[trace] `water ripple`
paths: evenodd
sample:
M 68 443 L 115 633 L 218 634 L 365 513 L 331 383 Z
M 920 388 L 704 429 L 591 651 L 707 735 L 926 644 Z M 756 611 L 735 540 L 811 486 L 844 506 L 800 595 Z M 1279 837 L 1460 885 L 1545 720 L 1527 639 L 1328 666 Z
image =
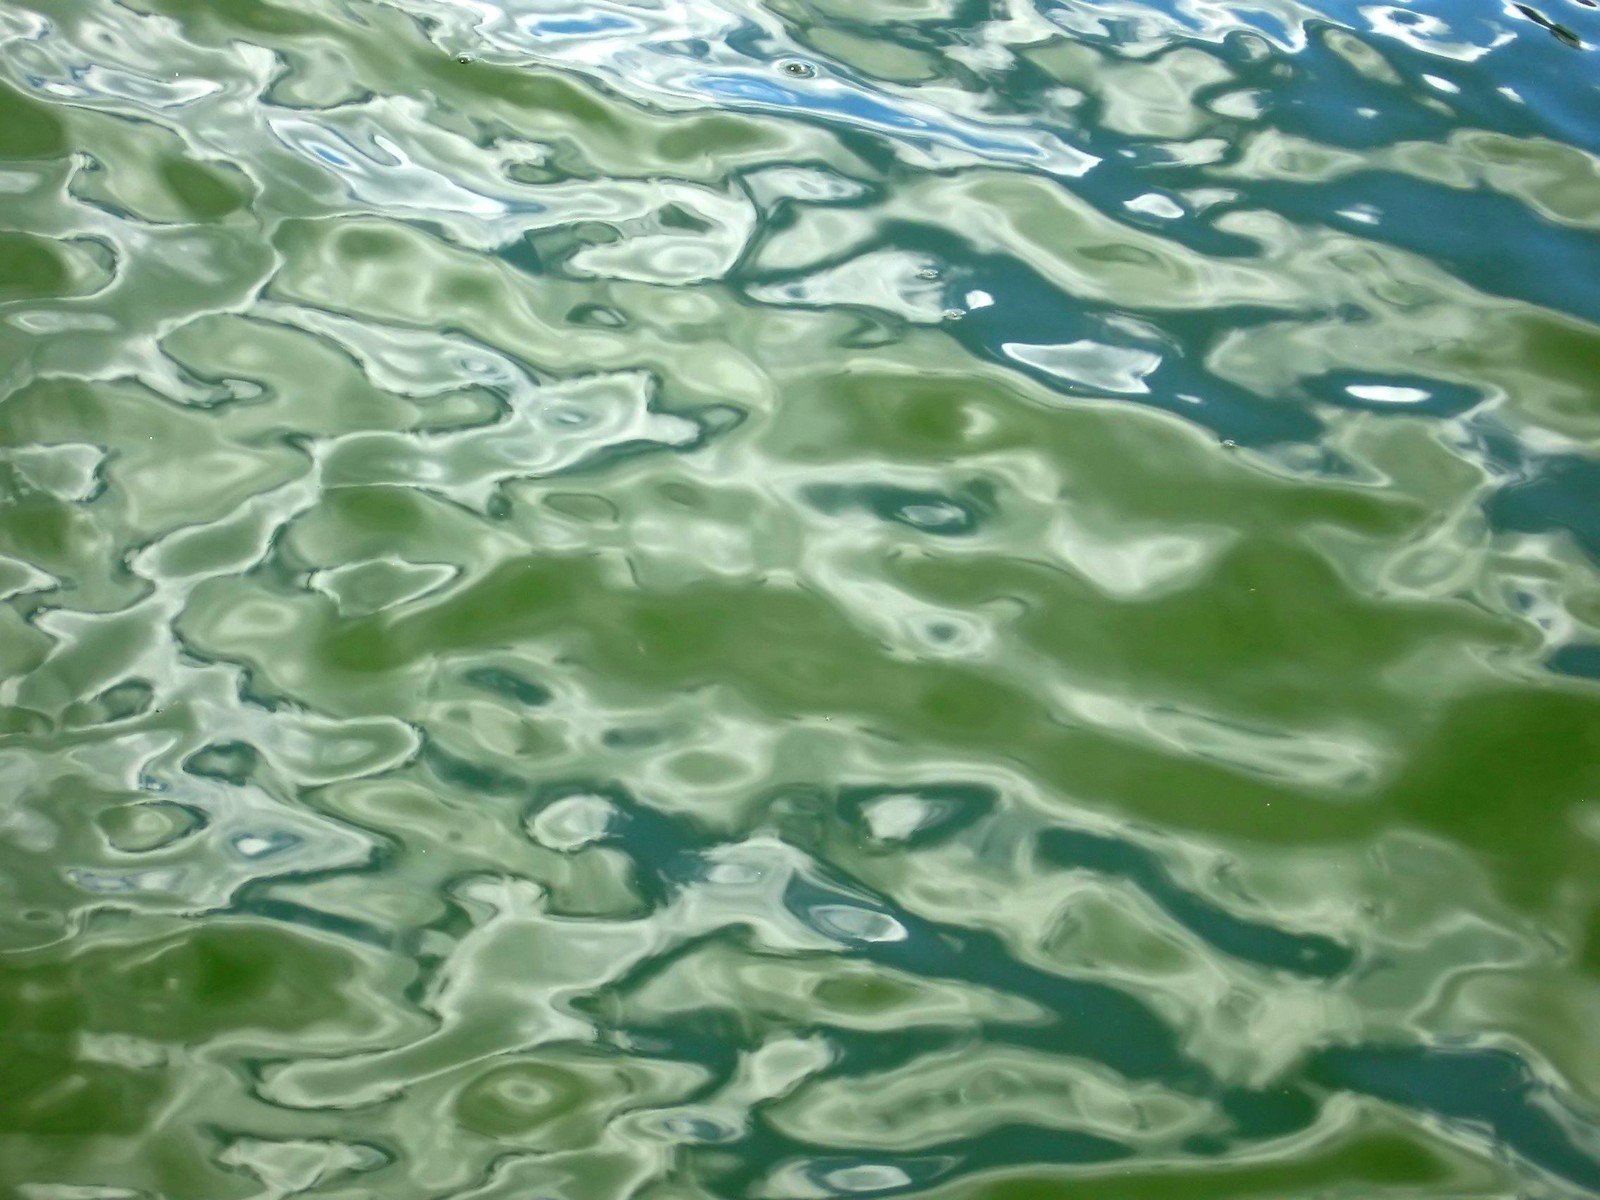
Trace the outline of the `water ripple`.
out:
M 583 9 L 532 0 L 23 0 L 0 14 L 0 897 L 0 1193 L 26 1200 L 351 1197 L 481 1200 L 1220 1195 L 1427 1197 L 1600 1195 L 1600 1057 L 1593 1042 L 1600 864 L 1600 522 L 1596 522 L 1600 13 L 1589 0 L 1500 4 L 1054 0 L 602 0 Z

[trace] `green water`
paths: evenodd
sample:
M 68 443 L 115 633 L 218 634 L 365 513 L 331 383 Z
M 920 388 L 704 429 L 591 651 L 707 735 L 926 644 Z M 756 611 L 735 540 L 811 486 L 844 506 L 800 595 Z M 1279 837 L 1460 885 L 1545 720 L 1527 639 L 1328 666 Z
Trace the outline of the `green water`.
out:
M 1591 0 L 1489 4 L 991 0 L 13 0 L 0 11 L 0 1188 L 4 1200 L 809 1200 L 822 1197 L 1491 1200 L 1600 1195 L 1600 54 Z

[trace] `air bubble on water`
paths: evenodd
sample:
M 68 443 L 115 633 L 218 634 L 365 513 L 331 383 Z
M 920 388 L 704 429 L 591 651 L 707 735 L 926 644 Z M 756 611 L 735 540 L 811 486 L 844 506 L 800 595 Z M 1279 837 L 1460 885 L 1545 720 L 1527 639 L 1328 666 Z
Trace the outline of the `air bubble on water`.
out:
M 782 62 L 779 67 L 785 74 L 797 78 L 809 78 L 815 76 L 816 68 L 811 64 L 802 60 L 790 59 Z
M 726 886 L 746 886 L 760 881 L 766 872 L 757 864 L 734 862 L 716 862 L 708 865 L 704 871 L 703 878 L 709 883 Z
M 526 828 L 531 837 L 542 845 L 561 852 L 572 852 L 606 837 L 619 815 L 614 804 L 603 795 L 580 793 L 561 798 L 526 819 Z
M 907 1187 L 914 1181 L 902 1168 L 891 1164 L 875 1164 L 865 1163 L 857 1165 L 829 1170 L 821 1179 L 822 1185 L 834 1191 L 856 1194 L 879 1192 Z
M 871 837 L 878 842 L 897 842 L 910 840 L 918 831 L 934 823 L 939 815 L 936 807 L 915 794 L 889 794 L 875 799 L 863 806 L 862 814 Z
M 900 922 L 888 914 L 869 909 L 843 904 L 816 905 L 808 911 L 812 925 L 824 934 L 841 940 L 872 943 L 896 942 L 905 940 L 909 934 Z

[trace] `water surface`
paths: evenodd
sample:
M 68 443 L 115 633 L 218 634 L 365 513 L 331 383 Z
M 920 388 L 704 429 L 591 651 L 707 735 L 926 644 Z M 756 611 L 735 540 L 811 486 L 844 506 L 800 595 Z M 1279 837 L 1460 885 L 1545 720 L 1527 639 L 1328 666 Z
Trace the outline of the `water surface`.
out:
M 0 15 L 0 1194 L 25 1200 L 650 1200 L 1306 1198 L 1475 1200 L 1600 1194 L 1600 12 L 1590 0 L 1316 0 L 12 0 Z

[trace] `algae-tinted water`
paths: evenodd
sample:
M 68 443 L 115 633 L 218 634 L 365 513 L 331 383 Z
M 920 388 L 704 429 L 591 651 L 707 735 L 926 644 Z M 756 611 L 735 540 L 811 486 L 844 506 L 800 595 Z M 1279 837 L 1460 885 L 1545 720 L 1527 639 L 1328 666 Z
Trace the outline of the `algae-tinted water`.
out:
M 1564 1197 L 1600 1192 L 1600 14 L 1588 0 L 1376 4 L 1109 0 L 12 0 L 0 20 L 0 1195 L 27 1200 L 767 1200 L 910 1195 L 939 1200 Z

